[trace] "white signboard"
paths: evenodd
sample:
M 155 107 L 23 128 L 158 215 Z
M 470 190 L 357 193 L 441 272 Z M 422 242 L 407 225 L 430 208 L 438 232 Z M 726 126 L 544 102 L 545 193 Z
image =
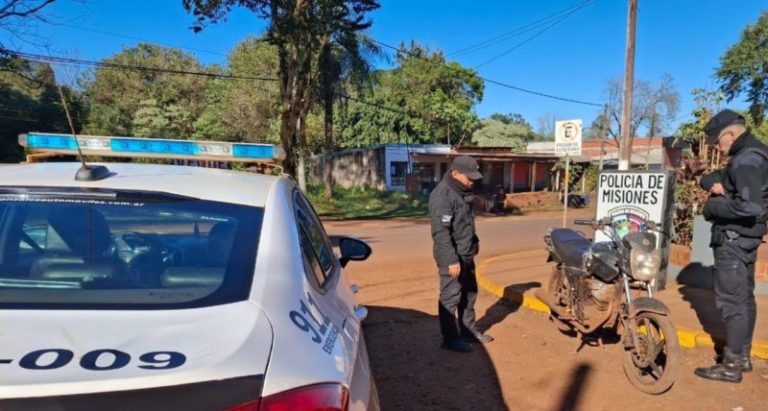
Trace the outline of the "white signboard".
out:
M 664 173 L 630 172 L 603 172 L 598 176 L 596 220 L 609 216 L 617 224 L 617 234 L 621 237 L 628 233 L 638 231 L 646 221 L 652 221 L 660 224 L 661 231 L 665 231 L 666 197 L 668 190 L 668 176 Z M 602 232 L 598 232 L 595 237 L 595 241 L 608 241 L 607 237 Z
M 556 156 L 580 156 L 582 152 L 582 121 L 579 119 L 574 120 L 556 121 L 555 126 L 555 152 Z

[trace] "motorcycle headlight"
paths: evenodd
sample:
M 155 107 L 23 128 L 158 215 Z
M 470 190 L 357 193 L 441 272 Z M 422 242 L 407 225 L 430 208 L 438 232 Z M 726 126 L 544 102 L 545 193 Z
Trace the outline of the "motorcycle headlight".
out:
M 659 270 L 661 261 L 661 256 L 659 250 L 655 250 L 651 252 L 647 252 L 637 249 L 632 249 L 630 256 L 631 274 L 633 278 L 642 281 L 649 281 L 655 278 Z

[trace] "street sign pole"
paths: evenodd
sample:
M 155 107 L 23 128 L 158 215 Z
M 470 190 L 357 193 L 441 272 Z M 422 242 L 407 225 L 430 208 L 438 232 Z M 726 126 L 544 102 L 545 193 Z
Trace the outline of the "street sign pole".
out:
M 562 226 L 566 228 L 567 220 L 567 212 L 569 200 L 570 164 L 570 156 L 581 156 L 582 152 L 582 145 L 581 141 L 582 137 L 582 122 L 579 118 L 575 120 L 556 121 L 555 126 L 555 154 L 559 157 L 565 157 L 565 174 L 563 192 L 563 215 Z
M 570 155 L 566 155 L 565 177 L 564 186 L 564 199 L 563 216 L 562 225 L 564 229 L 567 224 L 567 217 L 568 201 L 569 191 L 570 169 Z

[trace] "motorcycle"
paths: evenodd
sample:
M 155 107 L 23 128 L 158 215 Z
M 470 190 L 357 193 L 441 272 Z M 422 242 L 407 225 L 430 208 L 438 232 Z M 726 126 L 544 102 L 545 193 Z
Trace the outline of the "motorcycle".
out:
M 631 384 L 644 393 L 661 394 L 672 387 L 676 375 L 680 350 L 676 331 L 671 321 L 669 308 L 653 296 L 652 280 L 656 277 L 660 267 L 661 257 L 656 247 L 656 223 L 646 222 L 638 232 L 626 233 L 626 228 L 606 217 L 600 220 L 575 219 L 573 224 L 589 226 L 606 234 L 610 241 L 594 243 L 579 232 L 569 229 L 551 229 L 545 239 L 550 255 L 548 261 L 556 262 L 547 289 L 538 291 L 537 296 L 550 307 L 551 318 L 563 332 L 576 333 L 581 336 L 583 346 L 585 335 L 596 336 L 602 346 L 602 335 L 609 334 L 619 337 L 624 350 L 623 369 Z

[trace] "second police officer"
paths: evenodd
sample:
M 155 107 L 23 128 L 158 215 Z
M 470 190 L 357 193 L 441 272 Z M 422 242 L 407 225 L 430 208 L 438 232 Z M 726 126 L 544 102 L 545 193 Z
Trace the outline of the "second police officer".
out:
M 742 373 L 752 371 L 750 355 L 753 332 L 756 320 L 755 281 L 755 264 L 758 248 L 766 231 L 766 213 L 764 196 L 768 182 L 768 148 L 754 137 L 746 126 L 744 117 L 730 110 L 723 110 L 712 118 L 704 128 L 708 144 L 713 145 L 724 155 L 728 155 L 729 159 L 725 168 L 705 176 L 700 182 L 702 187 L 711 193 L 705 205 L 704 215 L 707 220 L 713 223 L 711 243 L 715 259 L 715 301 L 724 322 L 726 331 L 726 345 L 723 354 L 714 366 L 697 368 L 694 374 L 707 379 L 739 383 L 742 379 Z

